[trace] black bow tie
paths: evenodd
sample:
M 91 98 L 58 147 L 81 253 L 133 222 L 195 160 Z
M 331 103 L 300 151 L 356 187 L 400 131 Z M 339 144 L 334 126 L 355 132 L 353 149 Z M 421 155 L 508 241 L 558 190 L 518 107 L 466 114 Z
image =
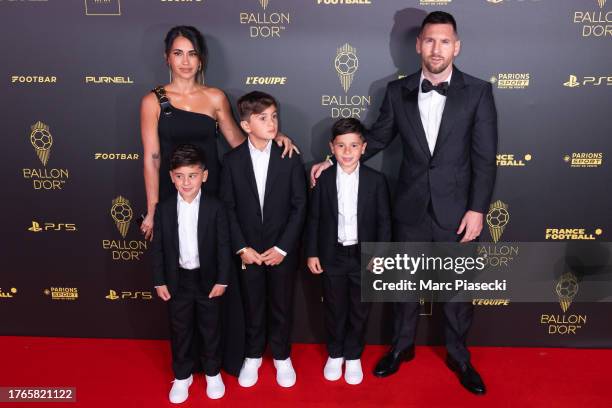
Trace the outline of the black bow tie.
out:
M 421 84 L 421 89 L 423 93 L 427 93 L 433 90 L 434 91 L 438 92 L 441 96 L 446 96 L 448 91 L 449 86 L 448 82 L 442 82 L 435 86 L 427 79 L 423 79 L 422 83 Z

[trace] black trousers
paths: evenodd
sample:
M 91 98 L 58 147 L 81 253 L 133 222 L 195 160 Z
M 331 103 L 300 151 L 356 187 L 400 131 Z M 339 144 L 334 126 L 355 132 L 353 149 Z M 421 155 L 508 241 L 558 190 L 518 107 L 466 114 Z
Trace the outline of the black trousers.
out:
M 472 303 L 458 302 L 442 303 L 443 313 L 445 317 L 445 341 L 448 354 L 459 363 L 469 362 L 470 354 L 466 345 L 466 339 L 472 320 L 474 307 Z M 441 227 L 437 222 L 430 207 L 419 224 L 409 225 L 395 222 L 394 227 L 394 241 L 399 242 L 458 242 L 462 236 L 456 234 L 456 230 L 447 230 Z M 392 344 L 396 351 L 404 350 L 414 345 L 419 314 L 419 303 L 415 302 L 394 303 L 394 327 Z
M 293 292 L 297 260 L 296 256 L 288 255 L 281 264 L 274 266 L 252 264 L 246 266 L 246 270 L 240 272 L 242 295 L 245 306 L 246 338 L 246 357 L 253 358 L 263 357 L 266 345 L 266 333 L 268 336 L 271 351 L 274 359 L 283 360 L 289 358 L 291 349 L 290 340 L 293 312 Z
M 340 246 L 336 247 L 335 259 L 331 262 L 322 266 L 324 270 L 322 275 L 325 309 L 325 322 L 328 334 L 328 352 L 330 357 L 335 358 L 343 357 L 347 360 L 359 359 L 363 351 L 366 326 L 371 304 L 361 301 L 360 249 L 358 244 L 344 247 Z
M 203 344 L 201 348 L 199 357 L 203 368 L 206 375 L 213 376 L 220 372 L 222 357 L 221 340 L 220 297 L 209 299 L 207 294 L 201 289 L 199 279 L 200 269 L 190 270 L 179 269 L 179 283 L 177 293 L 173 294 L 168 302 L 171 333 L 171 343 L 173 363 L 173 369 L 176 379 L 186 379 L 193 373 L 195 362 L 193 356 L 192 347 L 197 329 L 203 340 Z

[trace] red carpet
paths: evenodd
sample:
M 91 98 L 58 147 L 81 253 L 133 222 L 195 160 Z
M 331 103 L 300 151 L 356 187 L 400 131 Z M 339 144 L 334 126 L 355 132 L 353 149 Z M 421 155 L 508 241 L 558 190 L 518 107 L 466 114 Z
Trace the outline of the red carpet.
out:
M 323 345 L 294 345 L 292 358 L 298 377 L 296 386 L 288 390 L 276 386 L 273 366 L 270 358 L 264 359 L 259 383 L 251 389 L 240 388 L 235 377 L 224 375 L 226 394 L 221 400 L 211 401 L 205 397 L 205 381 L 199 375 L 190 389 L 190 398 L 182 407 L 307 407 L 471 407 L 612 407 L 612 389 L 609 370 L 612 365 L 612 350 L 472 347 L 473 362 L 482 375 L 488 388 L 487 395 L 479 397 L 466 392 L 443 363 L 444 350 L 440 348 L 418 347 L 415 360 L 402 366 L 397 375 L 384 379 L 375 378 L 369 372 L 386 348 L 381 346 L 367 346 L 362 360 L 365 373 L 364 382 L 358 386 L 348 386 L 343 379 L 333 383 L 323 380 L 322 371 L 326 356 Z M 60 406 L 73 407 L 156 407 L 175 406 L 166 400 L 172 381 L 169 342 L 163 341 L 14 337 L 0 337 L 1 361 L 0 386 L 72 386 L 77 388 L 77 403 L 0 403 L 0 407 Z

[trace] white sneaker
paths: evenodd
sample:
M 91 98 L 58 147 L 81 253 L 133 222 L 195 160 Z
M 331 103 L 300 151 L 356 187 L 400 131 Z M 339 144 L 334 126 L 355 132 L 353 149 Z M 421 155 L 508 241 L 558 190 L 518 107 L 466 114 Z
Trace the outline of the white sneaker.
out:
M 206 391 L 208 398 L 213 399 L 218 399 L 223 397 L 225 393 L 225 387 L 220 373 L 214 376 L 205 375 L 207 384 Z
M 339 379 L 342 375 L 342 366 L 344 361 L 343 357 L 337 358 L 328 357 L 326 364 L 324 368 L 324 378 L 329 381 L 335 381 Z
M 345 374 L 344 378 L 347 383 L 352 385 L 356 385 L 361 383 L 363 379 L 363 374 L 360 359 L 354 360 L 346 360 Z
M 189 395 L 188 390 L 191 385 L 193 381 L 193 376 L 191 375 L 186 379 L 180 380 L 176 379 L 173 381 L 173 385 L 170 391 L 169 395 L 169 399 L 171 403 L 177 404 L 182 403 L 186 401 Z
M 256 384 L 258 380 L 258 370 L 262 363 L 262 357 L 258 358 L 245 358 L 239 376 L 238 381 L 240 386 L 245 387 L 250 387 Z
M 274 360 L 274 366 L 276 367 L 277 373 L 276 379 L 278 384 L 282 387 L 286 388 L 291 387 L 295 384 L 296 380 L 296 374 L 291 362 L 291 358 L 288 358 L 284 360 Z

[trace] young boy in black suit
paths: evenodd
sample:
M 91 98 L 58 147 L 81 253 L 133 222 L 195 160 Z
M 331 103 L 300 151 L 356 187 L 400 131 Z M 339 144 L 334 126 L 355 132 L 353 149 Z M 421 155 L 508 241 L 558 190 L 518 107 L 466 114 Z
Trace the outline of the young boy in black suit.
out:
M 292 318 L 293 288 L 298 260 L 298 245 L 306 212 L 306 180 L 303 166 L 298 156 L 281 158 L 282 150 L 272 141 L 278 134 L 278 122 L 277 103 L 273 97 L 262 92 L 254 91 L 241 97 L 238 102 L 241 128 L 248 134 L 248 140 L 225 155 L 221 180 L 221 195 L 227 206 L 231 233 L 232 251 L 241 258 L 242 268 L 240 277 L 245 308 L 246 334 L 246 355 L 239 377 L 239 384 L 245 388 L 255 385 L 266 344 L 266 327 L 271 350 L 277 372 L 276 379 L 281 387 L 290 387 L 295 384 L 296 376 L 290 357 L 290 337 Z
M 206 375 L 208 398 L 220 399 L 226 391 L 220 373 L 221 364 L 220 319 L 220 296 L 224 293 L 230 276 L 231 260 L 229 229 L 225 206 L 219 199 L 202 192 L 201 187 L 208 175 L 202 153 L 194 145 L 179 145 L 172 154 L 170 176 L 178 192 L 158 204 L 155 213 L 153 242 L 152 246 L 154 282 L 158 296 L 168 303 L 170 320 L 173 367 L 175 378 L 169 396 L 171 403 L 183 403 L 188 397 L 188 390 L 193 380 L 192 372 L 194 365 L 191 350 L 195 329 L 199 330 L 204 341 L 200 358 Z
M 346 361 L 345 381 L 350 384 L 360 384 L 363 378 L 360 359 L 364 346 L 364 337 L 370 304 L 361 302 L 360 242 L 389 242 L 391 238 L 391 223 L 388 188 L 384 175 L 359 163 L 360 159 L 366 148 L 366 143 L 363 137 L 364 128 L 356 118 L 339 119 L 333 126 L 330 147 L 337 163 L 321 175 L 312 193 L 307 223 L 305 248 L 308 267 L 313 274 L 323 274 L 323 285 L 325 304 L 325 320 L 329 336 L 328 345 L 329 357 L 324 369 L 324 377 L 331 381 L 338 380 L 342 374 L 342 365 Z

